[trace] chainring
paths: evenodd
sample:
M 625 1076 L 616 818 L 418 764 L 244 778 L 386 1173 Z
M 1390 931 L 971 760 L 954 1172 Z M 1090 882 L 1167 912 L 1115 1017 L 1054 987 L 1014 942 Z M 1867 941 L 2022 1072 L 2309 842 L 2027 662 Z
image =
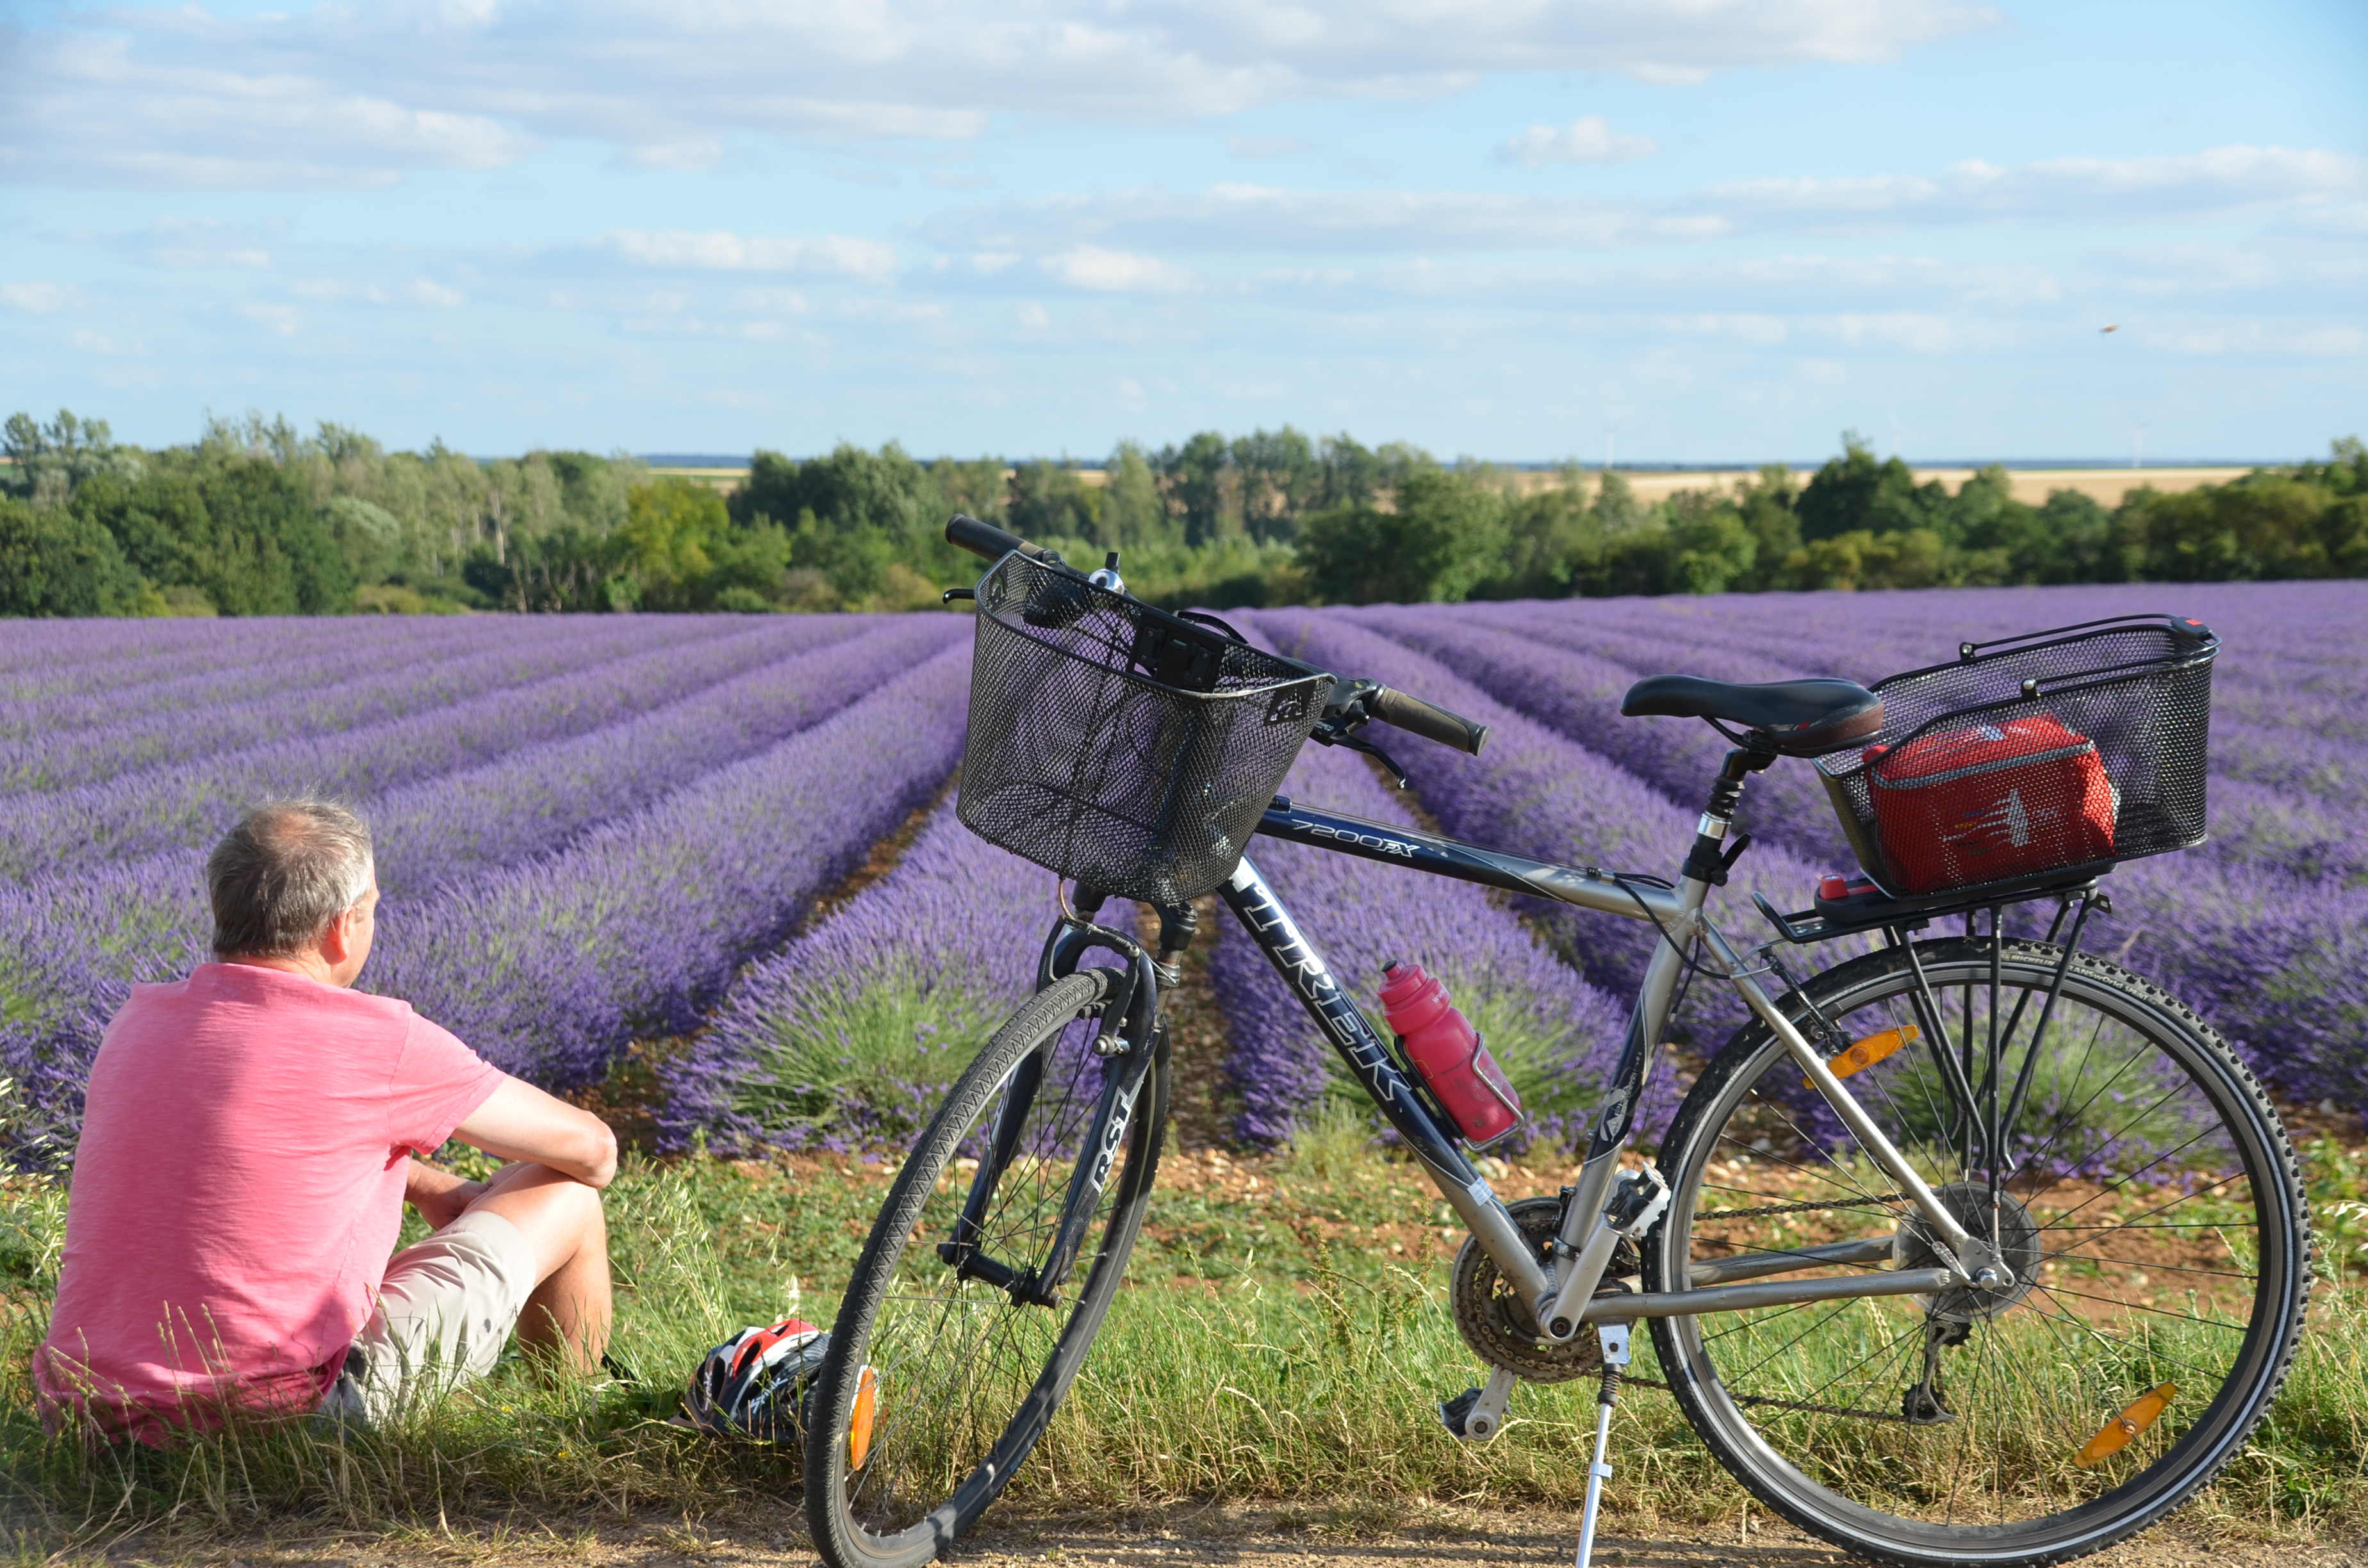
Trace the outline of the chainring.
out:
M 1450 1291 L 1456 1325 L 1466 1344 L 1484 1362 L 1534 1382 L 1558 1382 L 1592 1375 L 1600 1369 L 1600 1349 L 1596 1335 L 1584 1331 L 1560 1345 L 1543 1337 L 1531 1315 L 1475 1238 L 1467 1236 L 1455 1258 Z M 1509 1203 L 1507 1211 L 1542 1261 L 1550 1256 L 1563 1208 L 1560 1198 L 1537 1197 Z M 1640 1267 L 1633 1244 L 1623 1238 L 1606 1269 L 1607 1279 L 1600 1290 L 1617 1289 L 1611 1278 Z

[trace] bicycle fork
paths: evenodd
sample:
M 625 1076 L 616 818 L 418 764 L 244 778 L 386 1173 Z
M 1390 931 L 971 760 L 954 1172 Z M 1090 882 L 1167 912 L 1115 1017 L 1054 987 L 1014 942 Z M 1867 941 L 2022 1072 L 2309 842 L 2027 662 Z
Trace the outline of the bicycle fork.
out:
M 1083 1132 L 1052 1247 L 1041 1266 L 1021 1269 L 978 1251 L 978 1241 L 996 1191 L 1019 1152 L 1018 1142 L 1049 1064 L 1042 1051 L 1018 1064 L 951 1237 L 938 1244 L 938 1255 L 963 1278 L 977 1278 L 1009 1294 L 1018 1304 L 1053 1308 L 1083 1247 L 1085 1235 L 1131 1129 L 1134 1111 L 1158 1047 L 1158 976 L 1148 953 L 1119 934 L 1088 927 L 1130 960 L 1108 1005 L 1091 1050 L 1106 1065 L 1096 1109 Z

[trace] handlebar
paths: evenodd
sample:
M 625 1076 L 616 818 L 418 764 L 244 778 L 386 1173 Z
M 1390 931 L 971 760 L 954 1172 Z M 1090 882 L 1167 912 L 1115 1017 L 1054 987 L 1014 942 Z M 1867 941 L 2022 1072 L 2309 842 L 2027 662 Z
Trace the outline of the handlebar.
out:
M 1377 721 L 1474 756 L 1479 755 L 1488 735 L 1489 727 L 1394 688 L 1379 686 L 1366 699 L 1367 711 Z
M 1041 548 L 1017 535 L 963 514 L 956 513 L 946 525 L 945 537 L 949 542 L 980 556 L 990 562 L 996 562 L 1014 551 L 1035 559 L 1042 553 Z

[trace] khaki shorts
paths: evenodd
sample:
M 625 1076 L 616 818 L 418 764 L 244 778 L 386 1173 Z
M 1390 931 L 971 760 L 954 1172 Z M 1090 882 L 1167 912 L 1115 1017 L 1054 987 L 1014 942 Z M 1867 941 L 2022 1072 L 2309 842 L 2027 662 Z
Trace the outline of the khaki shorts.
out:
M 516 1226 L 499 1214 L 480 1210 L 467 1214 L 390 1259 L 373 1313 L 349 1348 L 344 1367 L 321 1408 L 322 1417 L 368 1426 L 382 1424 L 418 1403 L 493 1369 L 538 1278 L 534 1250 Z

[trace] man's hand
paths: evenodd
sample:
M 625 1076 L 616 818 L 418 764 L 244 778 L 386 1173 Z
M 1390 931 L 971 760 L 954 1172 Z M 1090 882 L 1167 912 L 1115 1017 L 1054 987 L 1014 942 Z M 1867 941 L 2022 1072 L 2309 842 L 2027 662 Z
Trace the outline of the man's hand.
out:
M 596 1116 L 510 1076 L 454 1131 L 461 1140 L 502 1159 L 526 1161 L 548 1166 L 596 1188 L 607 1187 L 617 1170 L 617 1146 L 613 1131 Z
M 426 1165 L 415 1158 L 409 1161 L 406 1180 L 405 1199 L 421 1213 L 432 1229 L 440 1230 L 450 1223 L 486 1189 L 484 1183 L 468 1180 L 435 1166 Z

